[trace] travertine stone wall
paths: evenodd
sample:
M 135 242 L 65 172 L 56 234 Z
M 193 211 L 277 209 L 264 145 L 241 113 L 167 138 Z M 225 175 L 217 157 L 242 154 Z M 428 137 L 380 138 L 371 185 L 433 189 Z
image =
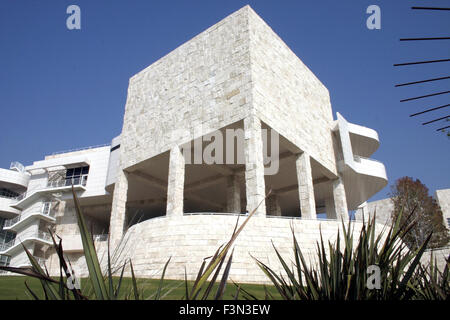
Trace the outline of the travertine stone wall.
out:
M 75 277 L 83 277 L 85 278 L 89 276 L 88 268 L 87 266 L 85 257 L 82 251 L 77 252 L 65 253 L 66 261 L 70 261 L 70 264 L 75 275 Z M 103 274 L 107 275 L 107 241 L 95 241 L 94 243 L 99 261 L 102 269 Z M 60 276 L 60 262 L 57 255 L 54 251 L 46 261 L 46 265 L 48 269 L 51 276 Z M 64 247 L 64 240 L 63 242 L 63 249 Z
M 432 258 L 433 260 L 433 264 L 435 264 L 441 272 L 443 272 L 447 264 L 446 260 L 447 260 L 450 255 L 450 247 L 446 247 L 444 248 L 438 248 L 433 250 L 429 250 L 425 251 L 421 259 L 421 263 L 426 266 L 430 264 L 431 260 Z
M 26 250 L 20 250 L 19 253 L 11 257 L 10 266 L 23 266 L 28 265 L 30 264 L 29 259 L 25 251 Z M 25 245 L 26 248 L 31 252 L 33 252 L 35 247 L 35 243 L 31 242 L 27 242 Z
M 127 259 L 132 259 L 134 270 L 139 277 L 159 277 L 163 267 L 167 260 L 172 257 L 166 273 L 167 279 L 184 279 L 184 271 L 186 266 L 187 275 L 189 279 L 194 279 L 204 258 L 213 255 L 217 248 L 228 241 L 234 229 L 237 217 L 222 215 L 188 215 L 180 217 L 162 217 L 148 220 L 133 226 L 128 230 L 123 241 L 124 247 L 119 249 L 121 253 L 120 259 L 115 259 L 116 265 Z M 230 278 L 238 282 L 259 283 L 267 283 L 268 279 L 258 268 L 252 256 L 281 272 L 281 267 L 272 246 L 271 240 L 284 258 L 291 259 L 293 247 L 291 228 L 292 223 L 299 244 L 307 258 L 316 257 L 316 243 L 320 238 L 319 225 L 325 242 L 335 240 L 337 236 L 337 231 L 342 228 L 340 221 L 329 221 L 288 219 L 276 217 L 259 217 L 253 216 L 236 241 Z M 354 238 L 357 239 L 362 223 L 354 223 Z
M 450 189 L 443 189 L 441 190 L 436 190 L 436 192 L 435 197 L 437 201 L 441 208 L 443 216 L 444 224 L 449 230 L 450 228 Z
M 355 220 L 362 221 L 364 216 L 364 221 L 368 221 L 368 220 L 373 218 L 374 215 L 376 215 L 376 221 L 383 224 L 392 224 L 392 214 L 394 210 L 394 204 L 391 198 L 387 198 L 377 201 L 369 202 L 359 208 L 358 209 L 355 214 Z
M 123 127 L 121 137 L 121 168 L 126 168 L 170 149 L 174 142 L 179 145 L 214 131 L 242 119 L 248 115 L 252 107 L 248 20 L 248 9 L 245 8 L 234 13 L 182 45 L 134 76 L 130 80 Z
M 263 121 L 308 154 L 331 172 L 336 174 L 336 168 L 331 130 L 333 123 L 333 118 L 329 94 L 328 90 L 308 68 L 282 40 L 252 9 L 248 8 L 248 14 L 250 34 L 250 49 L 253 92 L 253 106 L 256 110 L 256 115 Z
M 174 143 L 179 145 L 221 128 L 252 115 L 265 122 L 319 162 L 332 173 L 336 173 L 331 131 L 333 122 L 328 90 L 287 46 L 250 7 L 245 6 L 168 54 L 131 78 L 129 87 L 121 139 L 121 168 L 124 169 L 170 149 Z

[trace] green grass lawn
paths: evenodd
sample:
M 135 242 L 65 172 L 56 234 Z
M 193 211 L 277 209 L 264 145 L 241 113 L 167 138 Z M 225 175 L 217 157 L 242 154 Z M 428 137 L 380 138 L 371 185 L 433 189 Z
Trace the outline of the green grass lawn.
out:
M 0 300 L 24 300 L 32 299 L 32 296 L 28 293 L 24 283 L 26 281 L 31 290 L 42 299 L 44 298 L 42 288 L 39 280 L 30 277 L 20 276 L 0 276 Z M 177 300 L 182 299 L 185 294 L 185 282 L 177 280 L 164 280 L 163 291 L 163 299 L 168 300 Z M 138 279 L 137 283 L 143 297 L 147 299 L 152 299 L 152 295 L 156 292 L 159 284 L 159 279 Z M 252 294 L 259 299 L 264 299 L 265 296 L 264 285 L 242 284 L 241 287 Z M 128 294 L 132 297 L 132 285 L 131 278 L 124 278 L 122 283 L 121 298 Z M 81 288 L 83 293 L 89 297 L 93 297 L 93 291 L 88 279 L 85 278 L 81 280 Z M 233 299 L 236 292 L 236 287 L 231 281 L 227 285 L 224 299 Z M 275 297 L 279 297 L 274 287 L 268 285 L 267 289 Z M 189 281 L 189 288 L 193 283 Z M 243 299 L 241 294 L 238 299 Z M 209 294 L 213 297 L 215 294 Z M 213 293 L 215 293 L 213 288 Z

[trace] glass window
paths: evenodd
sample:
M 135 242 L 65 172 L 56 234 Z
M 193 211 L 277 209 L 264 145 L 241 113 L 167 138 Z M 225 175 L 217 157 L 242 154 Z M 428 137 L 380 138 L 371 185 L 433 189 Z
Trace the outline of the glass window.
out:
M 83 183 L 85 186 L 87 178 L 87 175 L 89 171 L 89 166 L 83 166 L 85 167 L 80 167 L 68 169 L 66 171 L 66 186 L 69 185 L 77 185 Z M 85 175 L 82 180 L 81 175 L 82 177 L 82 175 Z
M 14 198 L 18 196 L 19 194 L 13 191 L 9 190 L 5 188 L 0 188 L 0 196 L 10 198 Z
M 74 171 L 74 176 L 79 176 L 81 173 L 81 169 L 83 168 L 78 167 L 80 168 L 75 168 Z
M 10 256 L 2 255 L 0 255 L 0 266 L 9 266 L 10 260 L 11 259 Z
M 72 177 L 73 175 L 74 169 L 67 169 L 66 173 L 66 177 Z
M 46 215 L 48 215 L 50 212 L 51 206 L 51 202 L 44 202 L 43 204 L 42 213 Z

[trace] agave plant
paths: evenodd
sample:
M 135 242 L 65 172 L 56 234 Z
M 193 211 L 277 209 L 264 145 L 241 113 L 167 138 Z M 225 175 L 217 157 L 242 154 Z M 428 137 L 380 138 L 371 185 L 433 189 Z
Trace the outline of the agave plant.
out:
M 290 300 L 397 300 L 418 299 L 449 299 L 449 264 L 448 259 L 444 272 L 440 272 L 436 265 L 424 266 L 419 262 L 430 239 L 431 233 L 421 247 L 414 251 L 408 248 L 401 240 L 412 227 L 413 223 L 401 226 L 399 218 L 390 228 L 383 242 L 383 235 L 385 230 L 376 236 L 375 229 L 375 217 L 366 224 L 363 224 L 356 247 L 354 247 L 353 235 L 351 221 L 346 228 L 343 221 L 343 251 L 341 247 L 341 237 L 338 231 L 336 243 L 325 244 L 321 234 L 320 242 L 317 243 L 317 265 L 307 263 L 292 228 L 293 240 L 294 266 L 293 270 L 274 246 L 275 251 L 286 275 L 279 275 L 267 265 L 256 259 L 258 265 L 271 281 L 283 299 Z M 380 271 L 381 280 L 379 289 L 371 289 L 367 284 L 369 266 L 377 266 Z
M 445 266 L 443 271 L 439 270 L 435 260 L 433 262 L 433 255 L 431 255 L 429 267 L 425 267 L 419 264 L 418 268 L 413 277 L 411 282 L 416 294 L 415 298 L 423 300 L 450 300 L 450 276 L 449 274 L 450 258 L 447 257 Z

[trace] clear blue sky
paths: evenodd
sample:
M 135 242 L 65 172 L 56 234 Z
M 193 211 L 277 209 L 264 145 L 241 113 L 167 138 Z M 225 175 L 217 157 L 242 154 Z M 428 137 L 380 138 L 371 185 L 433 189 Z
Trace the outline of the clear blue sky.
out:
M 262 17 L 329 89 L 334 110 L 343 114 L 351 122 L 367 126 L 378 131 L 382 145 L 372 157 L 385 163 L 391 184 L 398 178 L 406 175 L 418 178 L 432 190 L 450 187 L 450 139 L 434 131 L 442 123 L 422 127 L 421 122 L 450 114 L 450 107 L 415 118 L 408 118 L 409 114 L 433 107 L 450 103 L 450 94 L 401 103 L 401 99 L 450 90 L 450 80 L 399 88 L 394 88 L 394 84 L 450 75 L 450 62 L 406 67 L 393 67 L 393 63 L 450 58 L 450 41 L 398 42 L 400 37 L 450 36 L 450 12 L 412 11 L 411 5 L 449 6 L 448 1 L 373 0 L 257 1 L 216 1 L 212 0 L 168 1 L 102 1 L 98 0 L 46 1 L 5 0 L 0 2 L 0 161 L 0 167 L 8 167 L 10 162 L 16 160 L 28 165 L 55 151 L 106 143 L 121 132 L 128 82 L 130 77 L 180 45 L 241 7 L 248 4 Z M 81 31 L 69 31 L 66 27 L 66 7 L 76 3 L 81 9 Z M 365 9 L 372 4 L 379 5 L 382 13 L 381 30 L 367 30 Z M 372 199 L 385 198 L 389 190 L 388 186 Z

